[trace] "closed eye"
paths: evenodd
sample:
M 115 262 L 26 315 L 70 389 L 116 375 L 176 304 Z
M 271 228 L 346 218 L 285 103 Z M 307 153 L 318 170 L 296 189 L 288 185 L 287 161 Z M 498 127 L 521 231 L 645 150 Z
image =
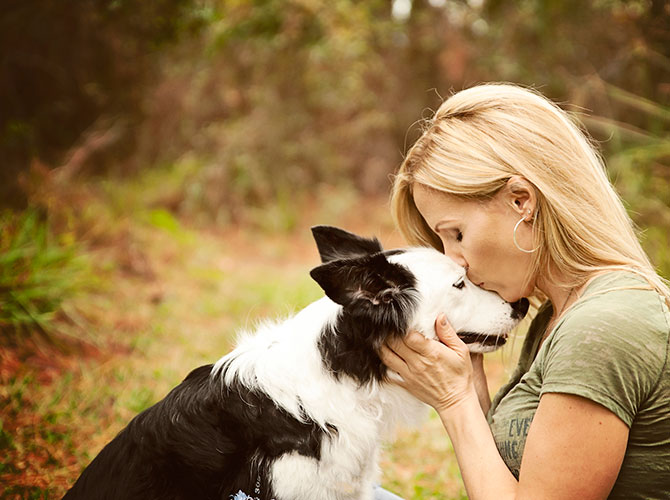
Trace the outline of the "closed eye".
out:
M 463 277 L 453 284 L 453 288 L 454 287 L 458 289 L 461 289 L 465 286 L 465 282 Z

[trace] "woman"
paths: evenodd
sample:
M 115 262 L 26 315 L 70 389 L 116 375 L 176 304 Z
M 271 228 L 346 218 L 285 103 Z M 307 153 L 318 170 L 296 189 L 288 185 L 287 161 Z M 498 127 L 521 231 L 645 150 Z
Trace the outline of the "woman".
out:
M 496 292 L 509 302 L 525 297 L 546 297 L 531 325 L 515 373 L 490 403 L 481 356 L 471 355 L 442 315 L 435 323 L 441 343 L 415 333 L 384 348 L 381 356 L 386 365 L 401 375 L 408 390 L 435 408 L 452 441 L 469 499 L 523 499 L 670 498 L 670 370 L 668 357 L 670 289 L 654 270 L 637 239 L 630 219 L 608 180 L 600 158 L 583 133 L 562 110 L 537 93 L 508 84 L 487 84 L 459 92 L 443 103 L 407 155 L 395 179 L 391 206 L 397 223 L 409 243 L 433 246 L 463 265 L 472 284 Z

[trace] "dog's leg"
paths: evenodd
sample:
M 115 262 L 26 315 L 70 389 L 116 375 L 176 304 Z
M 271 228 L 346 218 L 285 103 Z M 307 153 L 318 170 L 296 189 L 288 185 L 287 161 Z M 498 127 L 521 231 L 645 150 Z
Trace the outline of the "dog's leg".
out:
M 323 471 L 321 471 L 318 460 L 294 453 L 290 453 L 279 458 L 271 467 L 272 484 L 274 492 L 281 498 L 291 498 L 296 500 L 321 498 L 325 500 L 338 500 L 325 486 L 321 477 Z
M 277 460 L 272 467 L 272 481 L 273 489 L 279 498 L 292 498 L 298 500 L 312 500 L 316 498 L 322 500 L 373 500 L 373 478 L 376 466 L 372 464 L 365 466 L 363 470 L 351 463 L 344 467 L 300 455 L 295 452 L 284 456 Z

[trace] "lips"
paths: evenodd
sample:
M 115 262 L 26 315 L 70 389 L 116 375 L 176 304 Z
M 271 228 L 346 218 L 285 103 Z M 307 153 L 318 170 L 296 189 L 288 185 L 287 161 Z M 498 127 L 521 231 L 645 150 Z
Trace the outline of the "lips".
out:
M 501 346 L 505 344 L 507 339 L 506 334 L 505 336 L 491 335 L 472 332 L 460 332 L 456 334 L 464 343 L 469 344 L 478 343 L 485 346 Z
M 468 276 L 468 277 L 472 283 L 481 288 L 483 288 L 484 284 L 486 283 L 482 282 L 479 282 L 474 279 L 473 279 Z

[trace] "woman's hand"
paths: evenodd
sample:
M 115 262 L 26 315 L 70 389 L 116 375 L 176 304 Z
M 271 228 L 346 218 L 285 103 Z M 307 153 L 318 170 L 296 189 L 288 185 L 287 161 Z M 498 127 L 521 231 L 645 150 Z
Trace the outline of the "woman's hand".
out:
M 470 398 L 478 399 L 475 389 L 472 363 L 468 349 L 447 321 L 445 316 L 441 314 L 435 324 L 436 333 L 441 342 L 427 338 L 415 331 L 409 333 L 405 338 L 396 340 L 383 347 L 381 353 L 381 359 L 390 369 L 398 373 L 404 381 L 398 383 L 419 399 L 432 406 L 440 413 L 444 412 Z

